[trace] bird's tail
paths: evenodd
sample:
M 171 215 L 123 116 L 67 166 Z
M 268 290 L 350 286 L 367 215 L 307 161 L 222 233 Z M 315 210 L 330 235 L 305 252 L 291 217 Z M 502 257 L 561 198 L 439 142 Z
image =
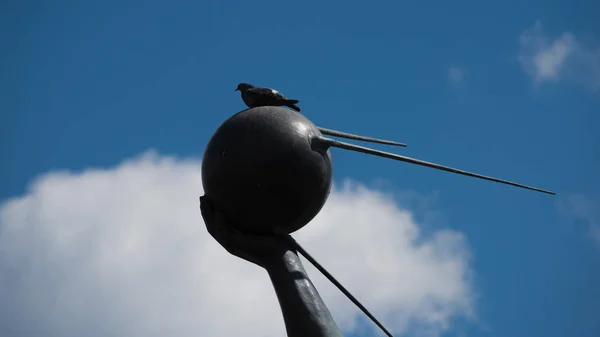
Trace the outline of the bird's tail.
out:
M 299 107 L 295 104 L 299 103 L 299 100 L 291 99 L 287 99 L 285 103 L 285 106 L 287 106 L 298 112 L 300 112 L 301 111 Z

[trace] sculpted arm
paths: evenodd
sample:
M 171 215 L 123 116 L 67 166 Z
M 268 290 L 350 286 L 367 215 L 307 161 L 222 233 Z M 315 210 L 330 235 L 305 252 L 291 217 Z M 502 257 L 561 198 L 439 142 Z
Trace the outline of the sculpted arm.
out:
M 266 269 L 273 285 L 282 311 L 288 337 L 343 337 L 329 311 L 312 282 L 306 273 L 296 252 L 284 237 L 250 235 L 241 233 L 232 229 L 230 225 L 225 223 L 223 217 L 205 197 L 200 197 L 201 210 L 208 232 L 230 253 Z
M 268 272 L 278 298 L 285 322 L 288 337 L 312 336 L 319 337 L 344 337 L 332 317 L 329 311 L 312 282 L 306 273 L 296 252 L 289 250 L 283 254 L 280 258 L 268 264 L 266 268 Z

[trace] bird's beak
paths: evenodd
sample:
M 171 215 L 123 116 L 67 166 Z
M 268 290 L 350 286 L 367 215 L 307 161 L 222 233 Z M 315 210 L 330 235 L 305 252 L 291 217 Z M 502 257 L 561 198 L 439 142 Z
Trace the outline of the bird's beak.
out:
M 239 91 L 239 88 L 237 88 L 233 91 Z

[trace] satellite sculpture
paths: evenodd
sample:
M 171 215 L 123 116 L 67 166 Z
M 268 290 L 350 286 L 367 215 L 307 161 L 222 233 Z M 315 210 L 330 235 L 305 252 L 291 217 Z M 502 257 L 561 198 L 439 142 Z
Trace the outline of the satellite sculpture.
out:
M 393 336 L 367 309 L 289 235 L 305 226 L 319 213 L 329 196 L 332 180 L 332 166 L 330 148 L 334 147 L 378 156 L 549 194 L 553 192 L 416 159 L 335 140 L 325 136 L 332 136 L 369 142 L 405 147 L 406 144 L 351 134 L 316 126 L 299 112 L 298 100 L 289 99 L 277 91 L 269 88 L 258 88 L 246 83 L 240 83 L 237 88 L 249 109 L 238 112 L 223 122 L 210 139 L 205 150 L 202 163 L 202 178 L 205 194 L 200 198 L 202 214 L 209 233 L 230 253 L 265 268 L 269 274 L 281 306 L 288 336 L 342 336 L 325 305 L 304 270 L 297 254 L 301 254 L 331 281 L 381 329 L 388 335 Z

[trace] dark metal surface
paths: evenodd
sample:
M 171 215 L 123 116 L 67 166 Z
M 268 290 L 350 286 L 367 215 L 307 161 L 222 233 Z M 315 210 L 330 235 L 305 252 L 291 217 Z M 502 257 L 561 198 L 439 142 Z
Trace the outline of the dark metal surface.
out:
M 322 135 L 316 126 L 301 114 L 285 108 L 268 106 L 249 109 L 238 113 L 226 120 L 217 130 L 207 145 L 202 162 L 202 179 L 205 192 L 234 223 L 240 224 L 238 229 L 246 232 L 263 233 L 271 233 L 277 228 L 288 233 L 294 232 L 308 223 L 322 208 L 330 192 L 332 175 L 331 158 L 328 151 L 315 151 L 311 148 L 310 141 L 313 137 Z
M 406 144 L 365 137 L 317 127 L 302 115 L 294 111 L 282 107 L 264 106 L 242 111 L 229 118 L 217 130 L 207 145 L 202 162 L 202 179 L 206 197 L 201 203 L 202 214 L 210 234 L 232 254 L 264 267 L 269 273 L 280 303 L 289 336 L 342 337 L 340 332 L 301 264 L 296 252 L 300 252 L 328 278 L 389 336 L 392 335 L 363 306 L 289 235 L 305 225 L 316 216 L 323 206 L 330 192 L 332 175 L 330 147 L 336 147 L 392 159 L 550 194 L 555 194 L 549 191 L 403 156 L 324 138 L 324 134 L 365 141 L 401 146 Z

